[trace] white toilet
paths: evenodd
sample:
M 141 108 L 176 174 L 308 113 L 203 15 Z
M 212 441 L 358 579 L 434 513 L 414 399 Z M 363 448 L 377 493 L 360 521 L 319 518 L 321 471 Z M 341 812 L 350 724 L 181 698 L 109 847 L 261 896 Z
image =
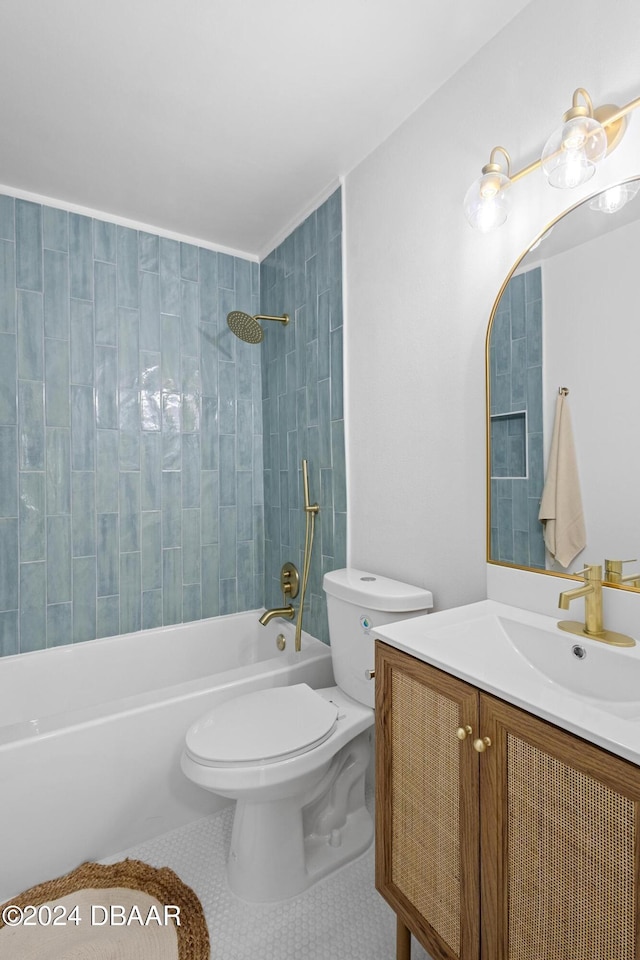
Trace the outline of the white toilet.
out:
M 367 849 L 373 837 L 373 823 L 365 804 L 364 780 L 369 763 L 374 713 L 374 682 L 368 675 L 374 663 L 374 645 L 370 629 L 388 622 L 424 614 L 433 606 L 431 592 L 355 569 L 344 569 L 326 573 L 323 584 L 327 599 L 332 661 L 337 686 L 316 691 L 304 684 L 259 690 L 223 703 L 194 723 L 187 733 L 181 764 L 187 777 L 204 788 L 237 801 L 227 871 L 229 886 L 238 897 L 257 902 L 282 900 L 298 894 L 325 875 Z

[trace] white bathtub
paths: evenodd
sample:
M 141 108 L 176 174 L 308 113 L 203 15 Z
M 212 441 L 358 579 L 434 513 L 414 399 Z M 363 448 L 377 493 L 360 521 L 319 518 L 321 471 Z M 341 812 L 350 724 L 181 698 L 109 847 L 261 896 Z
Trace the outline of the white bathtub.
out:
M 315 688 L 333 684 L 329 647 L 303 634 L 302 653 L 293 652 L 293 625 L 276 620 L 264 628 L 256 621 L 261 611 L 256 611 L 13 656 L 0 659 L 0 902 L 35 883 L 61 875 L 85 860 L 103 858 L 210 813 L 227 802 L 195 786 L 182 775 L 179 762 L 185 732 L 193 721 L 219 701 L 254 689 L 304 682 Z M 281 632 L 288 636 L 285 652 L 279 652 L 274 639 Z

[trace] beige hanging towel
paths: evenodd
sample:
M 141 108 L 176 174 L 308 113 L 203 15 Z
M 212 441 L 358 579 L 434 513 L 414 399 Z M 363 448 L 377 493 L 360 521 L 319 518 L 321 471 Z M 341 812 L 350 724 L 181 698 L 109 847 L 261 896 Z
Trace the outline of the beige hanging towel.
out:
M 546 477 L 538 518 L 544 524 L 544 541 L 549 552 L 565 569 L 586 545 L 586 534 L 570 414 L 566 395 L 560 393 L 557 399 L 555 417 Z

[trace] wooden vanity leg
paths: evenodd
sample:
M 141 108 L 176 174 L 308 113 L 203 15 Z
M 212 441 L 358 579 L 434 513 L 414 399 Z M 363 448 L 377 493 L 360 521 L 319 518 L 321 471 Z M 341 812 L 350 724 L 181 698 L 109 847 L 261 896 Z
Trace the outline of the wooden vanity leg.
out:
M 397 918 L 396 949 L 396 960 L 410 960 L 411 952 L 411 932 L 398 916 Z

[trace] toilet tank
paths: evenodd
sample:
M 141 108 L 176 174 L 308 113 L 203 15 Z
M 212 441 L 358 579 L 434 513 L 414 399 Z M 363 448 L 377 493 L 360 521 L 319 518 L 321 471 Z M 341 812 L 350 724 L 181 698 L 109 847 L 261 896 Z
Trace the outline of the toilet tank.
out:
M 325 573 L 323 587 L 327 597 L 329 632 L 334 674 L 337 685 L 349 696 L 370 707 L 374 707 L 374 682 L 365 674 L 374 667 L 374 639 L 371 632 L 376 627 L 394 621 L 425 615 L 433 606 L 432 593 L 428 590 L 353 568 L 346 568 Z

